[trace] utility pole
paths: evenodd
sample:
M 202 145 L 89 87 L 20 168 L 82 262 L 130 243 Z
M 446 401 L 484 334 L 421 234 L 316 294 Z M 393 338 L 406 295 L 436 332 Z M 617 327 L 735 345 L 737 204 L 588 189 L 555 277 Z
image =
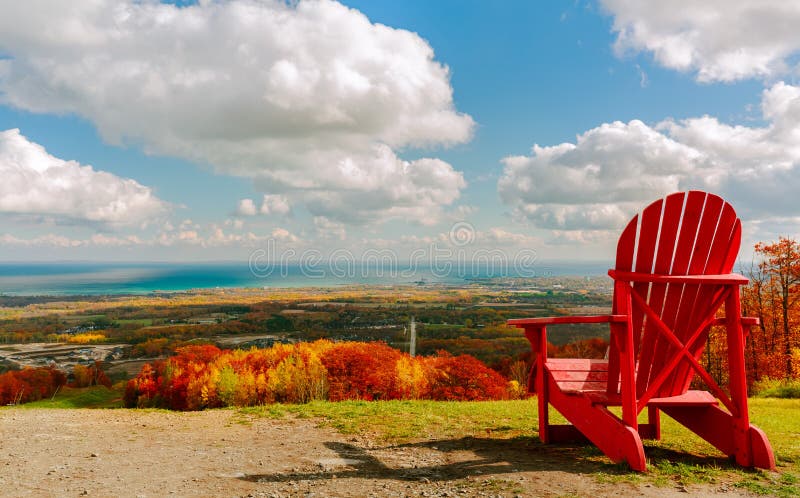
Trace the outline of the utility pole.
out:
M 409 353 L 411 357 L 415 357 L 416 343 L 416 327 L 415 320 L 414 316 L 412 316 L 409 324 L 410 334 Z

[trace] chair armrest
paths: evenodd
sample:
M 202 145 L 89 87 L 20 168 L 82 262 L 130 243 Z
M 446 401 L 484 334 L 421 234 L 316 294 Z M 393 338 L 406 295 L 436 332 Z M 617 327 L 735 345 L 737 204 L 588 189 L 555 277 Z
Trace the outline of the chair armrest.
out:
M 549 317 L 526 318 L 518 319 L 511 319 L 507 320 L 507 324 L 517 326 L 515 327 L 523 328 L 527 325 L 573 324 L 586 323 L 613 323 L 624 322 L 628 319 L 627 315 L 598 315 L 594 316 L 571 316 Z
M 609 270 L 608 275 L 613 279 L 628 282 L 669 283 L 692 284 L 734 284 L 743 285 L 749 282 L 747 278 L 741 275 L 732 273 L 728 274 L 714 275 L 667 275 Z

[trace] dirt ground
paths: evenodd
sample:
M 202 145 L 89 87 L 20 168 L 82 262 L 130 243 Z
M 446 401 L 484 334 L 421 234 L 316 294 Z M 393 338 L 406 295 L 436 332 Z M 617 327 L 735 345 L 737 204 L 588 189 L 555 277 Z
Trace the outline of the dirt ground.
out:
M 726 486 L 657 487 L 650 484 L 600 482 L 587 465 L 581 463 L 578 447 L 573 455 L 523 439 L 508 440 L 468 438 L 388 446 L 367 435 L 342 435 L 309 419 L 275 420 L 245 416 L 229 410 L 184 413 L 126 410 L 59 410 L 0 408 L 0 496 L 120 496 L 143 497 L 180 496 L 266 497 L 385 496 L 504 496 L 658 496 L 744 496 L 740 490 Z

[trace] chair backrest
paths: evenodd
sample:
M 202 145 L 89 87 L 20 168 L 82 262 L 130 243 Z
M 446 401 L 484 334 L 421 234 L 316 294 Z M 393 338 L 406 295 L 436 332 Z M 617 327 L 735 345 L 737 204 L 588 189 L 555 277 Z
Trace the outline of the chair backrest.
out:
M 741 224 L 732 207 L 718 196 L 699 191 L 674 193 L 652 203 L 630 221 L 619 239 L 615 270 L 666 275 L 730 274 L 737 258 L 741 237 Z M 715 310 L 714 306 L 721 289 L 718 285 L 635 283 L 633 289 L 674 333 L 684 343 Z M 637 396 L 644 393 L 669 360 L 679 353 L 679 348 L 670 342 L 639 306 L 634 305 L 631 310 L 637 363 L 636 372 Z M 679 396 L 687 391 L 694 373 L 688 360 L 684 358 L 657 391 L 655 397 Z M 693 344 L 689 352 L 699 359 L 707 341 L 708 327 Z

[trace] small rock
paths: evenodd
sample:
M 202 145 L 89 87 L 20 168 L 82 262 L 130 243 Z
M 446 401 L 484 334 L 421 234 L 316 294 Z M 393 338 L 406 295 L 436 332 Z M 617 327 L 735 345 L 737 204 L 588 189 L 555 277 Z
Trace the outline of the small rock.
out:
M 93 452 L 90 456 L 92 457 L 96 457 L 95 458 L 99 456 L 98 454 Z

